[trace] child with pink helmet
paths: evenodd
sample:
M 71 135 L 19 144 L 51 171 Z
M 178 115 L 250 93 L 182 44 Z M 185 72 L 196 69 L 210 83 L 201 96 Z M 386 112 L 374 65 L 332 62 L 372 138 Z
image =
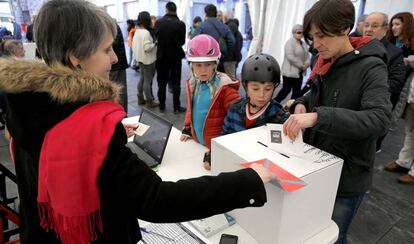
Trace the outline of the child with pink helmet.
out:
M 219 45 L 213 37 L 205 34 L 195 36 L 188 44 L 187 59 L 190 63 L 191 77 L 186 83 L 187 95 L 187 109 L 184 124 L 184 128 L 182 132 L 181 141 L 186 141 L 191 138 L 210 149 L 205 155 L 204 160 L 204 167 L 209 170 L 211 169 L 210 161 L 211 139 L 215 137 L 220 136 L 224 119 L 226 116 L 230 106 L 239 99 L 239 94 L 238 90 L 241 83 L 237 80 L 232 80 L 228 75 L 217 71 L 217 67 L 220 57 L 220 50 Z

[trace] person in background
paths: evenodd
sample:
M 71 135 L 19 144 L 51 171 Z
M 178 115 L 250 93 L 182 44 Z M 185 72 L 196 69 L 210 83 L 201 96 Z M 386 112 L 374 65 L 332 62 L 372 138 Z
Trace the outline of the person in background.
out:
M 264 125 L 267 123 L 276 123 L 283 124 L 287 119 L 289 114 L 284 111 L 281 105 L 272 99 L 274 91 L 280 83 L 280 70 L 279 65 L 275 59 L 270 55 L 262 53 L 260 54 L 254 54 L 247 58 L 242 67 L 242 83 L 246 93 L 246 97 L 241 99 L 230 107 L 226 117 L 225 117 L 222 129 L 222 135 L 224 135 Z
M 134 35 L 136 30 L 135 28 L 135 24 L 133 20 L 128 18 L 127 23 L 128 38 L 129 54 L 130 60 L 128 65 L 132 67 L 134 62 L 133 53 L 132 43 Z
M 23 45 L 23 44 L 20 40 L 10 39 L 6 39 L 0 43 L 0 56 L 6 58 L 14 57 L 17 58 L 24 58 L 25 56 L 25 51 Z
M 157 17 L 153 15 L 149 16 L 151 17 L 151 28 L 154 29 L 155 29 L 155 24 L 157 20 Z
M 363 36 L 363 31 L 364 27 L 365 19 L 367 16 L 366 14 L 359 16 L 357 22 L 356 28 L 355 31 L 350 34 L 349 35 L 349 36 L 354 37 L 359 37 Z
M 9 18 L 9 20 L 13 25 L 13 36 L 12 34 L 13 39 L 20 40 L 22 39 L 22 35 L 21 31 L 22 32 L 20 24 L 16 22 L 14 17 L 13 16 Z
M 305 42 L 302 40 L 303 36 L 303 29 L 302 25 L 296 24 L 292 29 L 292 37 L 286 42 L 285 47 L 285 56 L 282 65 L 283 84 L 283 88 L 280 90 L 275 99 L 279 103 L 285 99 L 288 94 L 292 91 L 291 99 L 297 99 L 300 95 L 301 87 L 303 78 L 303 74 L 309 66 L 309 57 L 308 48 Z
M 224 23 L 224 18 L 223 13 L 220 9 L 219 11 L 218 9 L 216 17 L 217 19 L 218 20 L 223 23 Z
M 311 90 L 304 96 L 297 99 L 291 107 L 292 113 L 283 126 L 283 133 L 293 140 L 297 137 L 300 130 L 305 129 L 303 137 L 304 142 L 323 150 L 344 160 L 332 216 L 339 228 L 338 244 L 347 243 L 347 235 L 349 227 L 365 195 L 372 183 L 373 168 L 375 159 L 375 141 L 389 129 L 391 113 L 390 95 L 388 90 L 386 49 L 380 41 L 367 37 L 349 38 L 348 34 L 354 25 L 355 11 L 353 3 L 349 0 L 319 0 L 306 13 L 304 17 L 304 35 L 306 39 L 312 39 L 314 47 L 320 52 L 314 68 L 308 79 L 312 79 Z
M 186 37 L 186 28 L 185 23 L 180 20 L 176 14 L 177 8 L 174 2 L 168 2 L 165 6 L 166 14 L 156 22 L 155 29 L 156 36 L 158 41 L 157 60 L 156 66 L 157 70 L 158 92 L 158 97 L 160 104 L 160 111 L 163 112 L 165 111 L 167 84 L 171 83 L 173 99 L 173 109 L 176 114 L 185 112 L 186 108 L 181 106 L 180 96 L 181 92 L 181 77 L 182 59 L 186 56 L 182 47 L 185 43 Z
M 2 40 L 7 38 L 11 39 L 10 38 L 12 35 L 12 33 L 4 26 L 0 26 L 0 40 Z
M 404 62 L 406 66 L 405 81 L 408 77 L 413 70 L 413 69 L 409 64 L 410 62 L 408 58 L 410 55 L 414 55 L 414 20 L 413 15 L 409 12 L 402 12 L 396 14 L 391 18 L 387 35 L 388 40 L 398 48 L 402 49 L 403 51 Z
M 27 41 L 30 42 L 34 42 L 33 35 L 33 24 L 36 18 L 36 15 L 33 15 L 32 18 L 32 23 L 27 26 L 26 37 Z
M 202 22 L 202 20 L 200 16 L 196 16 L 193 20 L 192 26 L 190 26 L 190 31 L 189 29 L 188 37 L 191 39 L 194 35 L 197 29 L 200 25 Z
M 221 20 L 217 18 L 217 10 L 216 6 L 212 4 L 207 4 L 204 9 L 205 15 L 205 21 L 202 22 L 200 26 L 195 33 L 195 35 L 202 34 L 207 34 L 211 36 L 218 42 L 220 46 L 221 56 L 220 61 L 218 65 L 218 71 L 227 73 L 231 74 L 231 72 L 226 71 L 224 68 L 224 61 L 227 56 L 229 51 L 233 49 L 235 45 L 235 40 L 234 36 L 230 30 L 227 25 L 224 24 Z
M 399 118 L 403 118 L 405 121 L 405 137 L 404 141 L 403 146 L 399 152 L 398 159 L 392 162 L 385 164 L 384 170 L 397 173 L 402 173 L 402 175 L 397 178 L 398 182 L 404 184 L 414 184 L 414 72 L 411 72 L 405 84 L 405 86 L 401 93 L 398 103 L 395 108 L 393 115 Z M 410 56 L 408 59 L 410 60 L 409 65 L 414 69 L 414 57 Z
M 235 44 L 232 48 L 228 50 L 228 55 L 223 59 L 224 61 L 224 71 L 233 79 L 237 79 L 237 75 L 236 72 L 238 64 L 241 61 L 242 57 L 241 51 L 243 46 L 243 38 L 239 30 L 238 31 L 239 26 L 239 22 L 237 19 L 233 19 L 233 16 L 231 11 L 226 11 L 224 17 L 225 24 L 226 24 L 233 35 L 235 40 Z
M 240 85 L 239 81 L 231 79 L 227 74 L 219 72 L 216 70 L 220 57 L 220 52 L 219 45 L 215 39 L 209 35 L 201 34 L 190 40 L 188 44 L 187 55 L 187 59 L 190 64 L 191 79 L 186 82 L 187 94 L 187 103 L 188 105 L 184 122 L 184 127 L 182 132 L 181 141 L 186 141 L 190 138 L 201 144 L 206 146 L 209 150 L 205 155 L 203 160 L 205 169 L 210 170 L 211 166 L 210 152 L 211 148 L 211 139 L 215 137 L 220 136 L 222 129 L 224 119 L 231 105 L 239 99 L 239 95 L 238 90 Z
M 414 121 L 413 93 L 414 87 L 413 83 L 414 69 L 414 63 L 413 59 L 414 51 L 414 20 L 413 15 L 409 12 L 401 12 L 392 17 L 389 25 L 388 40 L 403 50 L 404 62 L 406 66 L 405 81 L 405 87 L 401 93 L 398 104 L 396 106 L 393 116 L 393 125 L 395 125 L 400 117 L 406 119 L 405 126 L 405 138 L 404 143 L 397 160 L 390 162 L 384 165 L 384 170 L 392 172 L 403 173 L 403 175 L 398 178 L 398 182 L 408 184 L 414 183 L 413 163 L 414 151 L 413 121 Z
M 151 20 L 150 15 L 147 11 L 139 12 L 138 19 L 138 27 L 135 32 L 133 40 L 133 52 L 134 58 L 139 64 L 141 73 L 137 88 L 138 92 L 138 105 L 145 105 L 150 108 L 157 107 L 159 104 L 155 100 L 152 94 L 152 83 L 155 73 L 156 58 L 157 48 L 157 43 L 151 34 Z
M 388 81 L 390 96 L 390 100 L 392 104 L 392 109 L 394 109 L 400 97 L 400 94 L 403 88 L 405 79 L 405 66 L 403 60 L 403 54 L 402 50 L 396 47 L 391 43 L 387 40 L 386 35 L 388 28 L 388 17 L 386 14 L 379 12 L 373 12 L 366 17 L 364 27 L 364 36 L 369 36 L 380 40 L 386 49 L 387 53 L 388 60 L 387 64 L 388 72 Z M 376 151 L 379 152 L 381 151 L 381 146 L 382 142 L 386 135 L 378 139 L 377 142 Z
M 121 86 L 120 95 L 120 103 L 123 107 L 126 113 L 128 112 L 128 104 L 127 85 L 127 81 L 126 70 L 129 66 L 127 61 L 125 48 L 124 41 L 121 29 L 117 24 L 117 33 L 113 43 L 112 48 L 117 56 L 118 62 L 112 65 L 111 70 L 109 76 L 110 80 L 115 82 Z
M 207 176 L 173 182 L 165 182 L 126 146 L 127 136 L 133 134 L 132 126 L 126 130 L 121 121 L 126 113 L 117 101 L 119 86 L 109 80 L 109 72 L 112 65 L 117 62 L 117 57 L 112 48 L 112 44 L 117 32 L 116 25 L 111 17 L 101 8 L 87 1 L 79 0 L 49 0 L 40 8 L 34 27 L 35 41 L 45 62 L 10 59 L 0 59 L 0 90 L 5 92 L 7 104 L 6 124 L 11 136 L 11 144 L 16 172 L 20 204 L 19 219 L 20 242 L 24 244 L 39 243 L 112 243 L 135 244 L 142 239 L 137 218 L 154 223 L 180 222 L 203 218 L 238 208 L 263 206 L 266 201 L 266 192 L 263 185 L 272 179 L 271 174 L 263 167 L 259 165 L 233 172 L 223 173 L 217 176 Z

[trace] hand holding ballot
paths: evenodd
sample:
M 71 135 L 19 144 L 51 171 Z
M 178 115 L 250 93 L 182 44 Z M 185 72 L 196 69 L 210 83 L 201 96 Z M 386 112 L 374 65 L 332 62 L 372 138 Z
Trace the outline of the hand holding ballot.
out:
M 262 180 L 264 184 L 265 184 L 275 179 L 275 175 L 273 174 L 261 164 L 255 163 L 251 164 L 248 166 L 253 169 L 259 176 Z
M 289 137 L 290 139 L 295 140 L 301 130 L 315 126 L 317 121 L 318 115 L 315 111 L 311 113 L 302 113 L 296 114 L 290 115 L 290 116 L 287 121 L 283 124 L 283 133 Z M 296 109 L 295 108 L 295 113 L 296 113 Z

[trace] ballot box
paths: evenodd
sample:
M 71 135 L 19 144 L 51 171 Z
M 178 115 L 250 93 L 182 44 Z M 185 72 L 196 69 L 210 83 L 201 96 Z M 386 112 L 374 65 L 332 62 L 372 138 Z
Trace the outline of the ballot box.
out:
M 306 183 L 305 186 L 292 192 L 288 192 L 276 184 L 266 184 L 267 202 L 264 207 L 240 209 L 230 212 L 238 224 L 254 238 L 259 244 L 283 244 L 306 243 L 333 224 L 331 218 L 342 166 L 343 160 L 330 154 L 309 145 L 305 144 L 303 157 L 296 157 L 285 153 L 281 154 L 267 147 L 269 133 L 265 126 L 252 129 L 216 138 L 212 140 L 212 175 L 236 170 L 242 168 L 241 164 L 266 158 Z M 321 243 L 332 243 L 336 240 L 321 240 Z

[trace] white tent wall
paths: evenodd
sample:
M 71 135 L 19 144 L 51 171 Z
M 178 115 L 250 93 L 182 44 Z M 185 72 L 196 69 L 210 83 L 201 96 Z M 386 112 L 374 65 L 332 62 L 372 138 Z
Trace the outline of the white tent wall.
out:
M 268 1 L 266 11 L 266 16 L 269 16 L 271 18 L 266 18 L 264 31 L 263 42 L 263 47 L 262 51 L 270 54 L 276 58 L 280 65 L 282 64 L 284 56 L 284 46 L 287 40 L 292 37 L 292 29 L 294 25 L 298 24 L 302 24 L 305 10 L 305 1 L 301 0 L 284 0 L 280 1 Z
M 382 1 L 376 0 L 366 0 L 365 9 L 363 13 L 368 14 L 375 11 L 383 12 L 387 14 L 388 14 L 389 18 L 390 18 L 394 15 L 399 12 L 409 12 L 413 13 L 414 11 L 414 1 L 412 0 L 380 0 Z
M 250 12 L 252 17 L 253 35 L 254 37 L 249 51 L 249 55 L 260 52 L 268 53 L 276 58 L 280 65 L 282 64 L 284 55 L 284 44 L 292 35 L 291 31 L 294 25 L 302 23 L 306 7 L 307 6 L 311 6 L 317 0 L 270 0 L 270 1 L 262 0 L 250 0 L 248 1 Z M 261 23 L 260 6 L 265 1 L 265 10 L 263 11 L 264 17 Z

